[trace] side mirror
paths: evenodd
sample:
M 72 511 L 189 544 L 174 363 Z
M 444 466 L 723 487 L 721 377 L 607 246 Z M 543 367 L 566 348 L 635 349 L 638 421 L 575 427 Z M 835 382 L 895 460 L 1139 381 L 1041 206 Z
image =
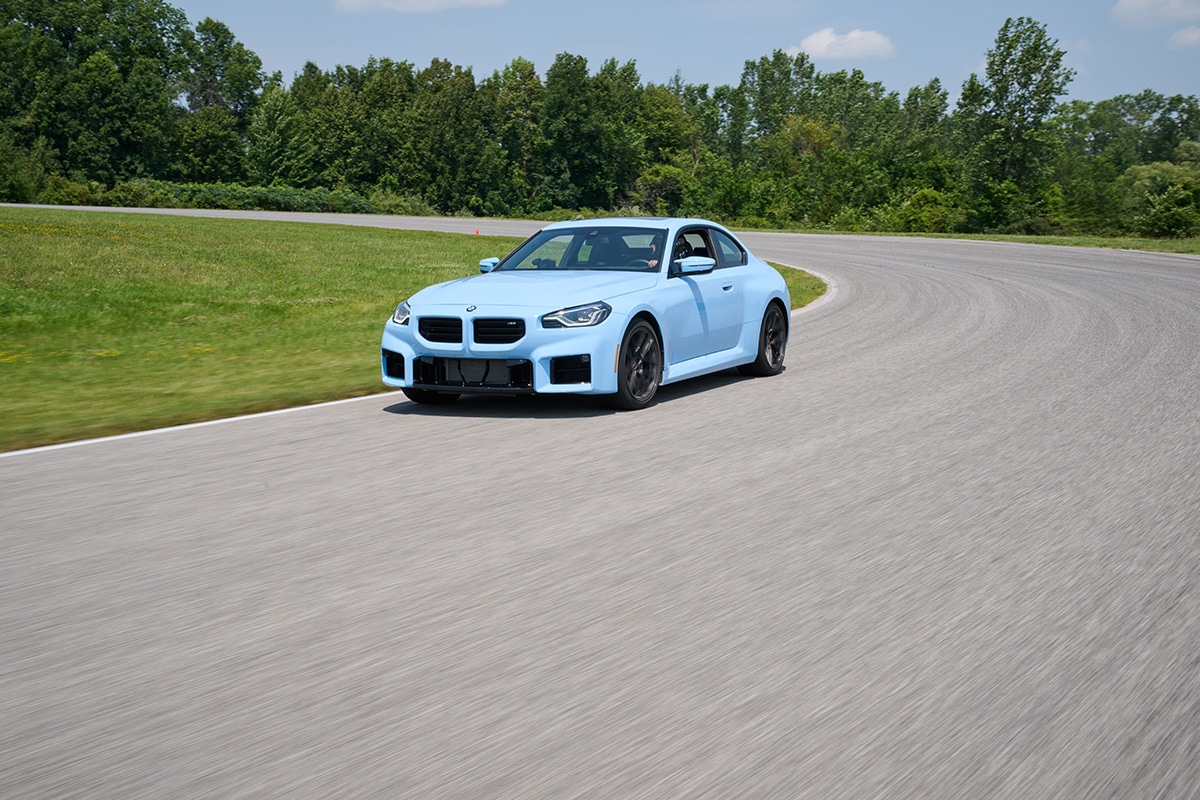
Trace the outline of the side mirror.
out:
M 715 268 L 716 264 L 714 258 L 699 256 L 690 256 L 682 259 L 677 262 L 678 270 L 680 274 L 687 275 L 702 274 L 710 272 Z
M 494 257 L 482 259 L 479 263 L 479 269 L 481 273 L 487 273 L 493 270 L 497 266 L 501 259 Z

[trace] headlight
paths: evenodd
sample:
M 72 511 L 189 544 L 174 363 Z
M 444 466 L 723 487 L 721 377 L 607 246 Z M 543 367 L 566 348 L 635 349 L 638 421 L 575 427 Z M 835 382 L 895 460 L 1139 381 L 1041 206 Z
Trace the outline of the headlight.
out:
M 608 317 L 612 310 L 610 306 L 603 302 L 599 302 L 560 310 L 544 315 L 541 319 L 542 328 L 582 327 L 598 325 Z
M 392 317 L 392 321 L 400 325 L 407 325 L 409 321 L 411 311 L 408 301 L 402 301 L 396 308 Z

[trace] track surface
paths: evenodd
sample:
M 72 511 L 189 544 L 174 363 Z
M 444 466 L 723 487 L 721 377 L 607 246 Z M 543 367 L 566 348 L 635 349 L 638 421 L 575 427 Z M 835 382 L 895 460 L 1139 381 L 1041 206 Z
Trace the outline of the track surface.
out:
M 661 403 L 645 412 L 613 415 L 582 398 L 469 399 L 441 411 L 415 407 L 396 395 L 0 459 L 0 797 L 145 798 L 1200 797 L 1200 258 L 951 241 L 754 234 L 745 237 L 759 255 L 821 272 L 839 285 L 834 299 L 794 318 L 785 374 L 752 381 L 731 372 L 664 390 Z M 513 234 L 472 220 L 445 224 Z

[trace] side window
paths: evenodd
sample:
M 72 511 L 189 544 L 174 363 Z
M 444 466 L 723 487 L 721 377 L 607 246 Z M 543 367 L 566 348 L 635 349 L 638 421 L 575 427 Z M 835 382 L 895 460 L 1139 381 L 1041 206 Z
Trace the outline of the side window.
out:
M 715 258 L 704 231 L 697 229 L 690 229 L 682 232 L 676 239 L 672 255 L 675 262 L 690 256 L 699 256 Z
M 716 246 L 718 267 L 740 266 L 747 263 L 746 253 L 732 238 L 720 231 L 712 230 L 711 234 Z

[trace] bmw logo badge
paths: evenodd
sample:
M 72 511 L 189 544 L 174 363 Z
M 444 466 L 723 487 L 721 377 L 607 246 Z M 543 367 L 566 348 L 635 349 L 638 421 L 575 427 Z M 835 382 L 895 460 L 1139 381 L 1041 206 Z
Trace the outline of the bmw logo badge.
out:
M 468 312 L 473 312 L 478 308 L 474 305 L 471 305 L 466 308 L 467 313 Z

